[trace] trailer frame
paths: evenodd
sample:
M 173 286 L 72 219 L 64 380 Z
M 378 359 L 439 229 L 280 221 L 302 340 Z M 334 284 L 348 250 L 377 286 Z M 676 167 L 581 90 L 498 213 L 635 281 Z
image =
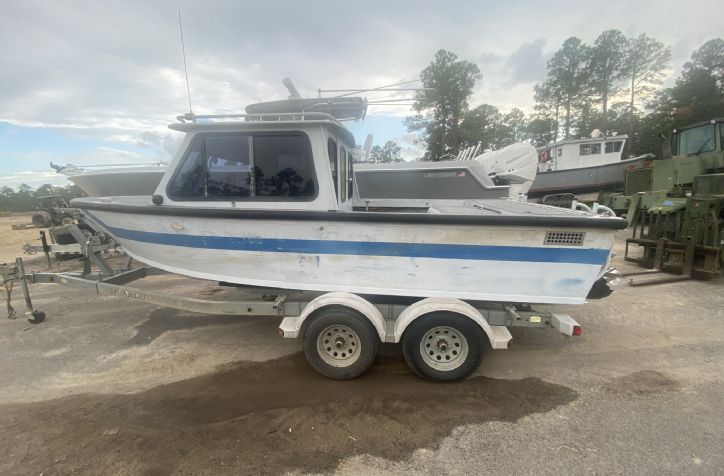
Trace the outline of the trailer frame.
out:
M 0 265 L 0 283 L 18 282 L 23 292 L 27 319 L 36 324 L 45 321 L 45 313 L 33 306 L 30 284 L 53 284 L 86 291 L 102 296 L 123 298 L 155 305 L 208 315 L 247 316 L 262 316 L 281 318 L 278 333 L 283 338 L 303 337 L 308 360 L 325 376 L 333 378 L 349 378 L 359 375 L 341 374 L 332 368 L 327 373 L 316 366 L 307 352 L 308 329 L 318 316 L 335 309 L 343 309 L 359 316 L 364 325 L 377 334 L 374 345 L 375 354 L 377 343 L 398 343 L 404 340 L 407 329 L 419 325 L 420 320 L 431 315 L 446 314 L 461 322 L 473 321 L 494 349 L 508 349 L 513 338 L 507 327 L 552 328 L 567 336 L 581 335 L 581 326 L 567 314 L 553 312 L 553 306 L 546 305 L 534 310 L 531 305 L 490 302 L 466 302 L 458 299 L 442 298 L 397 299 L 393 296 L 370 296 L 339 292 L 319 293 L 279 289 L 236 286 L 250 297 L 244 300 L 209 300 L 146 289 L 129 285 L 150 276 L 171 274 L 149 266 L 133 267 L 131 259 L 119 269 L 113 269 L 100 253 L 106 248 L 97 237 L 90 237 L 81 246 L 85 255 L 83 270 L 74 272 L 27 272 L 23 258 L 17 258 L 14 265 Z M 437 375 L 428 375 L 423 371 L 423 375 L 436 380 L 447 380 Z M 421 369 L 414 369 L 419 375 Z

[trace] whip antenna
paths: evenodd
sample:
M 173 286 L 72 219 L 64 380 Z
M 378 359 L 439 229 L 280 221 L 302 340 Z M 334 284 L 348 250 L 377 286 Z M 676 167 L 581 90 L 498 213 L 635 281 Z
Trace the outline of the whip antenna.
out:
M 184 63 L 185 76 L 186 80 L 187 90 L 189 105 L 190 114 L 193 115 L 190 90 L 186 58 L 185 49 L 184 39 L 182 26 L 181 15 L 181 9 L 178 13 L 179 17 L 179 25 L 182 47 L 182 51 Z

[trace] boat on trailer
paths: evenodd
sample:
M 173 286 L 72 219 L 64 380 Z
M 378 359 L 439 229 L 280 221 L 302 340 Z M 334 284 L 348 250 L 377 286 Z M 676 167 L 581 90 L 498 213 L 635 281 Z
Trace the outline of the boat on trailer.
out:
M 152 197 L 88 197 L 71 201 L 97 225 L 115 237 L 130 256 L 159 269 L 192 277 L 240 285 L 325 293 L 308 313 L 282 325 L 283 336 L 305 335 L 305 355 L 321 373 L 341 379 L 357 375 L 370 366 L 369 346 L 362 361 L 336 355 L 374 327 L 383 337 L 385 325 L 374 319 L 371 302 L 362 296 L 373 295 L 383 299 L 408 298 L 416 312 L 402 313 L 395 324 L 395 342 L 401 338 L 417 373 L 444 381 L 462 378 L 476 368 L 479 358 L 476 333 L 486 333 L 491 341 L 509 341 L 511 334 L 486 327 L 484 316 L 474 310 L 484 302 L 504 303 L 514 313 L 536 304 L 583 304 L 592 287 L 606 278 L 615 231 L 627 225 L 623 219 L 511 200 L 438 201 L 433 204 L 359 200 L 353 166 L 354 137 L 331 112 L 278 112 L 215 116 L 182 115 L 170 128 L 186 134 L 181 146 Z M 455 342 L 464 342 L 465 353 L 453 351 Z M 541 315 L 532 314 L 529 322 L 540 322 Z

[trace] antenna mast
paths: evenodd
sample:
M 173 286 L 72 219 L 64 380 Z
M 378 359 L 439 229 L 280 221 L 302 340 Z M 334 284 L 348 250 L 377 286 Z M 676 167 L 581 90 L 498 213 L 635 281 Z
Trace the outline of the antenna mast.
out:
M 184 63 L 185 76 L 186 80 L 187 90 L 189 105 L 190 114 L 193 115 L 190 90 L 186 58 L 185 49 L 184 39 L 182 25 L 181 16 L 181 12 L 180 8 L 178 12 L 179 20 L 179 25 L 182 47 L 182 51 Z

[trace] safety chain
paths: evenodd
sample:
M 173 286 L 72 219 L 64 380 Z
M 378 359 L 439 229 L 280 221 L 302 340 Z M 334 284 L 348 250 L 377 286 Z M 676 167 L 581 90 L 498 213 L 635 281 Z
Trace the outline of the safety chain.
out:
M 7 319 L 17 319 L 17 313 L 12 305 L 11 300 L 11 296 L 14 284 L 14 281 L 10 280 L 12 281 L 7 281 L 3 283 L 3 293 L 5 297 L 7 309 Z

